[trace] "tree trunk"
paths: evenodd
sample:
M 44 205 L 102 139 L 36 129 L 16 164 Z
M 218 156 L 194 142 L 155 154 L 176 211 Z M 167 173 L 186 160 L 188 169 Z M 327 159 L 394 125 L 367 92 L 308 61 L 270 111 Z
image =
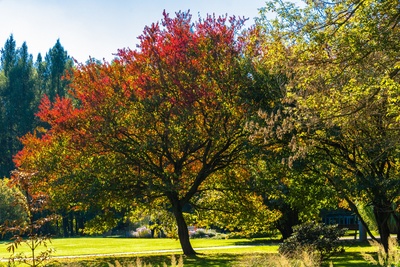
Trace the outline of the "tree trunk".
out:
M 80 212 L 77 220 L 78 224 L 77 225 L 77 235 L 83 236 L 81 235 L 83 235 L 83 231 L 80 231 L 84 229 L 84 213 L 82 212 Z
M 66 213 L 63 213 L 62 220 L 63 236 L 65 237 L 69 237 L 69 233 L 68 229 L 69 221 Z
M 74 217 L 72 211 L 70 211 L 69 214 L 69 225 L 70 237 L 73 237 L 74 235 L 74 224 L 73 220 L 74 222 Z
M 347 196 L 346 195 L 342 195 L 342 197 L 346 200 L 350 207 L 351 211 L 352 211 L 357 215 L 359 220 L 364 227 L 366 231 L 371 238 L 372 239 L 377 242 L 379 242 L 375 236 L 373 235 L 366 222 L 362 217 L 357 207 L 353 201 Z
M 177 223 L 178 229 L 178 235 L 179 239 L 184 255 L 188 256 L 192 256 L 196 255 L 196 253 L 193 248 L 190 242 L 189 233 L 187 225 L 185 220 L 183 216 L 182 207 L 179 200 L 175 199 L 171 201 L 173 206 L 173 212 Z
M 284 240 L 291 236 L 293 232 L 293 226 L 298 225 L 299 223 L 299 215 L 298 211 L 293 209 L 288 205 L 283 205 L 285 206 L 281 209 L 282 215 L 282 217 L 276 222 L 276 226 L 277 228 L 280 232 L 282 236 L 283 241 Z
M 397 228 L 396 226 L 397 236 L 397 241 L 399 244 L 400 240 L 400 221 L 397 215 L 395 216 L 396 220 L 396 224 Z
M 380 206 L 376 205 L 374 207 L 374 213 L 376 221 L 378 225 L 378 228 L 380 236 L 380 242 L 383 247 L 386 254 L 387 255 L 388 255 L 389 249 L 389 244 L 390 232 L 388 223 L 391 215 L 391 211 L 390 207 L 388 210 L 388 206 L 384 205 Z

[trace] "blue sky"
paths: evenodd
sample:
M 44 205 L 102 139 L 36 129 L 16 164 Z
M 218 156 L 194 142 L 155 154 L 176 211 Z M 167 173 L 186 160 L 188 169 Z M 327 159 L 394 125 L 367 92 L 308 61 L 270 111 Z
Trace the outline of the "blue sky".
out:
M 0 47 L 4 46 L 5 41 L 13 34 L 19 48 L 25 40 L 30 53 L 34 55 L 34 61 L 39 51 L 43 56 L 55 43 L 58 38 L 68 53 L 80 62 L 85 62 L 90 56 L 110 61 L 117 49 L 126 47 L 135 48 L 137 43 L 137 37 L 142 33 L 145 26 L 161 20 L 164 8 L 170 15 L 180 10 L 185 11 L 189 10 L 196 20 L 198 12 L 204 18 L 206 14 L 246 16 L 250 19 L 246 26 L 253 24 L 253 18 L 258 16 L 258 9 L 265 6 L 265 0 L 191 0 L 105 0 L 0 0 Z

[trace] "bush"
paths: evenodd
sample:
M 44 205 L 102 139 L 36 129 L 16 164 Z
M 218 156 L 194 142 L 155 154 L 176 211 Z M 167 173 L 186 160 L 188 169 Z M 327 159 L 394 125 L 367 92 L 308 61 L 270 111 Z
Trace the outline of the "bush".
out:
M 375 247 L 377 248 L 377 252 L 374 256 L 370 254 L 364 253 L 362 255 L 364 259 L 370 263 L 375 266 L 382 266 L 386 267 L 393 266 L 400 266 L 400 252 L 398 248 L 399 245 L 396 239 L 397 238 L 389 238 L 389 249 L 387 253 L 386 253 L 384 248 L 382 245 L 375 241 L 371 241 L 370 244 Z
M 143 226 L 138 228 L 137 228 L 135 233 L 134 231 L 133 235 L 134 237 L 143 238 L 147 238 L 152 237 L 151 230 L 146 227 L 147 226 Z
M 211 238 L 215 236 L 216 234 L 216 232 L 212 230 L 207 230 L 200 228 L 202 229 L 198 229 L 191 231 L 189 231 L 190 238 Z
M 27 214 L 24 208 L 24 203 L 20 201 L 23 197 L 22 193 L 15 187 L 8 187 L 9 180 L 5 178 L 3 179 L 0 178 L 0 224 L 4 224 L 7 221 L 27 221 Z
M 279 253 L 286 256 L 286 257 L 293 258 L 305 252 L 310 253 L 316 253 L 320 261 L 321 262 L 328 259 L 333 255 L 344 252 L 343 246 L 339 239 L 345 233 L 346 229 L 341 229 L 336 225 L 326 225 L 322 223 L 312 223 L 307 223 L 293 227 L 293 234 L 282 243 L 279 248 Z

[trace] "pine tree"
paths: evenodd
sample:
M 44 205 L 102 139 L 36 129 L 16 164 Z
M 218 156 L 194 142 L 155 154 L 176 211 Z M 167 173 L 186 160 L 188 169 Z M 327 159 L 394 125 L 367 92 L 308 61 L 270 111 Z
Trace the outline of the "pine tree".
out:
M 4 47 L 1 51 L 1 69 L 3 82 L 0 85 L 0 99 L 2 103 L 0 114 L 1 123 L 0 130 L 0 177 L 9 176 L 10 171 L 15 168 L 12 159 L 13 155 L 22 148 L 21 144 L 18 138 L 24 135 L 34 128 L 34 114 L 35 110 L 34 101 L 34 80 L 33 76 L 34 72 L 32 56 L 28 52 L 27 44 L 24 42 L 19 50 L 16 47 L 16 43 L 12 35 L 6 42 Z
M 50 76 L 48 68 L 48 62 L 44 61 L 43 60 L 41 53 L 39 53 L 36 60 L 35 65 L 36 74 L 36 78 L 35 95 L 39 103 L 44 94 L 45 94 L 48 87 L 49 81 L 49 76 Z
M 63 77 L 66 71 L 72 67 L 73 63 L 71 59 L 68 55 L 61 44 L 59 38 L 55 45 L 49 51 L 46 55 L 45 60 L 47 64 L 50 84 L 47 93 L 51 101 L 54 101 L 56 95 L 63 97 L 66 93 L 66 89 L 69 81 L 64 80 Z
M 2 69 L 4 71 L 4 75 L 7 76 L 11 68 L 15 65 L 17 58 L 17 56 L 16 43 L 12 34 L 11 34 L 9 38 L 6 42 L 3 49 L 1 49 L 1 58 L 0 56 Z

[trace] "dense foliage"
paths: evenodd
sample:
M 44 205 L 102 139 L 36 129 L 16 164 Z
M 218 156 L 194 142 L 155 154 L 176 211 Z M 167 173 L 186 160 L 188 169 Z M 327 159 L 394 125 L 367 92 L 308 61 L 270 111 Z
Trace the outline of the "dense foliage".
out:
M 71 98 L 57 98 L 53 104 L 47 96 L 42 100 L 38 114 L 39 118 L 51 126 L 50 130 L 41 134 L 28 134 L 22 140 L 25 147 L 15 157 L 18 169 L 38 173 L 32 178 L 38 190 L 46 190 L 58 202 L 71 205 L 76 209 L 86 209 L 90 204 L 99 206 L 108 213 L 130 209 L 135 205 L 150 205 L 152 210 L 167 210 L 174 215 L 182 248 L 187 256 L 195 253 L 191 246 L 184 213 L 202 212 L 208 209 L 231 214 L 231 221 L 244 221 L 238 214 L 243 214 L 254 219 L 245 221 L 252 223 L 263 217 L 263 225 L 278 217 L 262 206 L 255 192 L 245 192 L 249 176 L 245 169 L 252 150 L 245 127 L 248 111 L 252 109 L 239 96 L 251 81 L 240 65 L 244 39 L 238 35 L 243 23 L 242 19 L 209 16 L 205 19 L 192 24 L 190 13 L 177 13 L 174 19 L 165 13 L 162 22 L 146 28 L 140 39 L 139 50 L 120 49 L 118 59 L 111 63 L 79 65 L 73 75 Z M 70 194 L 78 190 L 82 194 L 76 195 Z
M 397 213 L 399 202 L 399 147 L 400 143 L 398 102 L 399 96 L 399 52 L 397 46 L 400 35 L 398 1 L 348 0 L 329 3 L 322 1 L 309 2 L 302 10 L 294 5 L 280 2 L 270 3 L 264 12 L 271 10 L 277 12 L 278 18 L 272 21 L 261 18 L 259 22 L 264 35 L 262 41 L 263 52 L 259 60 L 273 71 L 282 74 L 289 78 L 285 86 L 284 106 L 272 115 L 263 112 L 262 116 L 265 122 L 262 127 L 257 127 L 256 134 L 266 140 L 290 138 L 288 145 L 292 153 L 286 157 L 286 162 L 292 167 L 297 160 L 307 158 L 309 168 L 327 181 L 354 212 L 359 215 L 356 203 L 364 203 L 373 207 L 382 243 L 387 250 L 389 231 L 389 222 L 392 217 L 399 222 Z
M 40 125 L 34 115 L 37 111 L 41 99 L 45 94 L 54 99 L 56 94 L 60 95 L 64 95 L 67 87 L 68 81 L 62 79 L 66 71 L 72 67 L 72 61 L 58 40 L 53 48 L 50 49 L 43 62 L 41 54 L 38 54 L 36 62 L 33 61 L 33 56 L 29 54 L 27 44 L 24 42 L 20 48 L 17 48 L 16 41 L 12 34 L 4 45 L 0 52 L 0 100 L 1 104 L 0 109 L 0 177 L 10 177 L 10 173 L 15 167 L 12 158 L 22 147 L 22 143 L 18 139 Z
M 318 219 L 320 208 L 340 206 L 354 211 L 373 239 L 361 207 L 371 208 L 384 247 L 387 252 L 390 231 L 397 231 L 400 238 L 400 198 L 399 65 L 400 15 L 398 1 L 351 0 L 309 1 L 302 7 L 276 0 L 268 3 L 261 11 L 256 24 L 242 33 L 244 19 L 209 16 L 194 23 L 189 13 L 179 12 L 172 17 L 165 13 L 162 21 L 147 27 L 139 38 L 140 44 L 136 50 L 121 49 L 113 62 L 88 61 L 75 67 L 58 40 L 43 59 L 40 54 L 34 63 L 25 43 L 18 49 L 12 34 L 1 51 L 0 94 L 0 175 L 8 176 L 16 163 L 17 173 L 31 173 L 32 194 L 44 194 L 51 200 L 48 207 L 63 216 L 63 234 L 73 233 L 72 217 L 82 227 L 90 210 L 99 229 L 105 230 L 117 224 L 128 212 L 146 214 L 155 220 L 174 216 L 183 250 L 188 255 L 195 253 L 190 244 L 187 228 L 188 223 L 252 232 L 266 230 L 273 222 L 285 238 L 292 234 L 293 226 L 303 221 Z M 275 12 L 277 19 L 266 19 L 269 11 Z M 18 185 L 20 175 L 12 177 Z M 397 222 L 393 230 L 390 220 Z
M 9 179 L 1 179 L 0 182 L 0 225 L 3 225 L 7 221 L 17 221 L 22 222 L 26 221 L 27 217 L 23 205 L 20 201 L 22 193 L 16 188 L 11 188 L 9 185 Z

